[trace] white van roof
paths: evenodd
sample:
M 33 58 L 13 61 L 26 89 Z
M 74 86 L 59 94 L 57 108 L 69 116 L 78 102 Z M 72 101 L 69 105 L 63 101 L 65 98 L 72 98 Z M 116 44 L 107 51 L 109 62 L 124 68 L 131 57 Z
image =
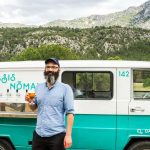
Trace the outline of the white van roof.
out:
M 85 68 L 89 67 L 93 67 L 98 68 L 96 67 L 113 68 L 117 67 L 124 68 L 150 68 L 150 61 L 133 61 L 115 60 L 60 60 L 60 66 L 63 68 L 74 67 Z M 43 61 L 24 61 L 6 62 L 0 62 L 0 69 L 22 68 L 44 68 L 45 63 L 44 59 Z

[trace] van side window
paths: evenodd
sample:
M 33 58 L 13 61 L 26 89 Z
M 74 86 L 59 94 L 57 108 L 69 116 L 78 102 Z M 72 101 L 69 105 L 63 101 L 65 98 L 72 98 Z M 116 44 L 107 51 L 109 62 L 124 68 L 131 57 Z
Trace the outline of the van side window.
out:
M 133 85 L 134 95 L 134 99 L 141 100 L 150 100 L 150 70 L 134 70 L 133 73 Z
M 108 100 L 112 99 L 113 93 L 113 74 L 110 72 L 75 72 L 67 71 L 62 74 L 62 82 L 69 84 L 72 87 L 74 94 L 75 99 L 95 99 L 104 100 Z

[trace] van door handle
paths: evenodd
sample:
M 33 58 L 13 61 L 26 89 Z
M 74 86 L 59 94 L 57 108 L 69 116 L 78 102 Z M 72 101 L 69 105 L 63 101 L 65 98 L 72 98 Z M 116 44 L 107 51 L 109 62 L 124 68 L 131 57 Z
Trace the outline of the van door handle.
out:
M 134 107 L 136 108 L 132 108 L 131 107 L 130 112 L 137 112 L 135 111 L 143 112 L 146 110 L 140 107 Z

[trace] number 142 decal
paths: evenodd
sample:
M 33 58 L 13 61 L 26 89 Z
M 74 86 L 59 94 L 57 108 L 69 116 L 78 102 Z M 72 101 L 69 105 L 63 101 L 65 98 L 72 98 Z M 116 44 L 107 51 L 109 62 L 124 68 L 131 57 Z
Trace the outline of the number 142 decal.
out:
M 119 77 L 129 77 L 129 71 L 119 71 Z

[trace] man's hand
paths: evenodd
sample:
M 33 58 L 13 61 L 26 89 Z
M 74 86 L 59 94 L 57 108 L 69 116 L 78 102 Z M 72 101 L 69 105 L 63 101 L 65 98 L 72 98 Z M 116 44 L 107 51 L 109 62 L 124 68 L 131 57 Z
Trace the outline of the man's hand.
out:
M 25 100 L 30 103 L 32 102 L 32 98 L 31 100 L 30 97 L 28 93 L 25 95 Z
M 31 99 L 28 93 L 25 95 L 25 100 L 27 101 L 29 106 L 32 111 L 36 110 L 37 109 L 37 105 L 33 102 L 33 99 Z
M 66 148 L 70 148 L 72 144 L 72 139 L 71 135 L 66 135 L 64 139 L 64 147 Z

